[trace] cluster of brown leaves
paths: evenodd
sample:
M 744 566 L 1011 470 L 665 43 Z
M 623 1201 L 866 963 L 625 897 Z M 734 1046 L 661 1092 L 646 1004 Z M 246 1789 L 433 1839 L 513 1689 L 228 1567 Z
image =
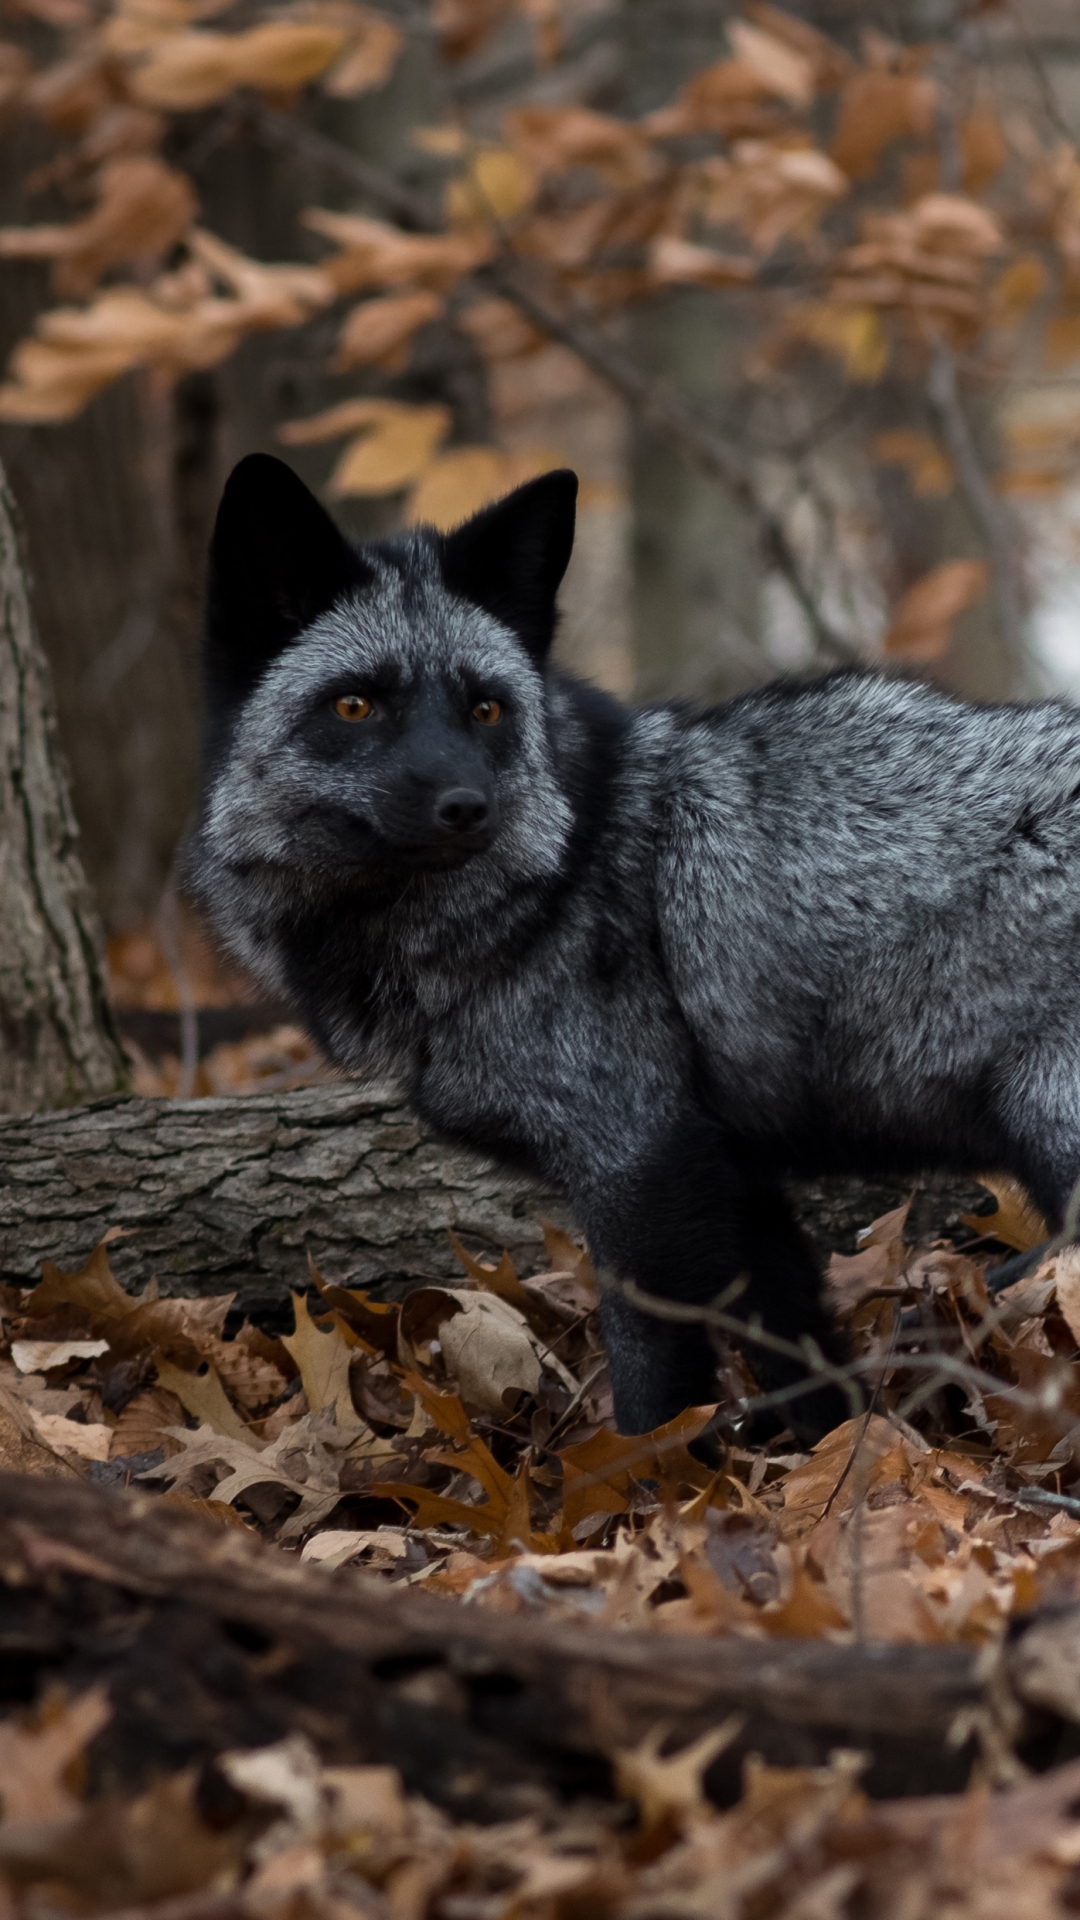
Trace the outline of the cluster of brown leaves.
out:
M 118 1792 L 86 1804 L 74 1786 L 87 1745 L 111 1717 L 105 1694 L 95 1689 L 71 1700 L 51 1696 L 35 1716 L 0 1726 L 0 1878 L 12 1916 L 52 1913 L 227 1911 L 243 1920 L 274 1920 L 284 1913 L 325 1920 L 689 1920 L 708 1915 L 730 1920 L 838 1920 L 855 1910 L 869 1920 L 927 1920 L 946 1912 L 958 1920 L 989 1920 L 1003 1912 L 1033 1920 L 1053 1920 L 1068 1908 L 1078 1844 L 1076 1801 L 1080 1763 L 998 1795 L 979 1785 L 958 1797 L 874 1803 L 859 1789 L 860 1755 L 838 1749 L 826 1767 L 780 1770 L 749 1759 L 739 1805 L 720 1813 L 706 1799 L 702 1775 L 732 1734 L 726 1725 L 673 1754 L 662 1753 L 662 1734 L 611 1756 L 624 1809 L 592 1806 L 483 1826 L 458 1823 L 404 1787 L 392 1767 L 324 1765 L 303 1732 L 258 1749 L 224 1752 L 215 1762 L 221 1808 L 212 1819 L 201 1803 L 194 1769 L 166 1776 L 135 1797 Z
M 245 1014 L 251 999 L 251 983 L 224 962 L 193 917 L 179 913 L 176 918 L 174 952 L 171 962 L 163 948 L 159 929 L 149 924 L 112 937 L 108 943 L 108 977 L 110 997 L 130 1063 L 132 1091 L 142 1096 L 173 1098 L 182 1090 L 183 1066 L 175 1040 L 158 1048 L 143 1046 L 125 1018 L 131 1014 L 178 1015 L 185 1001 L 194 1010 L 197 1047 L 202 1031 L 202 1016 L 223 1009 Z M 333 1071 L 301 1028 L 272 1015 L 254 1023 L 258 1029 L 200 1050 L 186 1093 L 193 1098 L 283 1090 L 330 1078 Z
M 549 295 L 599 316 L 669 286 L 748 287 L 778 257 L 785 269 L 764 293 L 756 377 L 766 380 L 807 349 L 830 354 L 854 382 L 875 382 L 887 369 L 920 381 L 928 353 L 945 343 L 999 377 L 1038 334 L 1046 366 L 1068 365 L 1080 352 L 1080 157 L 1052 131 L 1044 140 L 1029 120 L 1002 118 L 989 92 L 953 72 L 939 44 L 903 45 L 867 28 L 858 57 L 781 7 L 752 0 L 728 23 L 728 56 L 692 76 L 668 105 L 634 121 L 571 103 L 518 105 L 504 115 L 500 137 L 472 130 L 467 116 L 415 131 L 416 142 L 446 166 L 443 231 L 419 234 L 369 216 L 309 208 L 303 222 L 335 248 L 318 268 L 250 261 L 198 226 L 193 183 L 159 156 L 168 118 L 223 99 L 242 86 L 281 100 L 313 82 L 338 95 L 383 84 L 401 48 L 400 26 L 355 0 L 302 0 L 239 32 L 202 24 L 228 8 L 221 0 L 119 0 L 99 19 L 84 0 L 23 0 L 65 38 L 58 61 L 35 72 L 18 45 L 5 48 L 0 67 L 7 109 L 43 116 L 66 145 L 40 178 L 90 196 L 91 210 L 69 224 L 3 230 L 0 256 L 52 258 L 57 293 L 87 302 L 48 310 L 13 354 L 0 417 L 42 423 L 68 418 L 124 370 L 143 365 L 163 379 L 222 360 L 252 330 L 294 326 L 346 299 L 333 366 L 399 372 L 420 329 L 438 321 L 469 331 L 493 373 L 542 349 L 542 337 L 473 278 L 497 256 L 542 274 Z M 405 515 L 447 526 L 558 457 L 557 448 L 446 447 L 451 422 L 445 409 L 364 396 L 284 429 L 285 442 L 345 438 L 330 486 L 332 495 L 406 492 Z M 449 61 L 467 57 L 521 14 L 530 21 L 541 66 L 558 57 L 564 31 L 558 0 L 435 0 L 431 19 Z M 955 615 L 984 589 L 972 569 L 922 581 L 890 625 L 886 651 L 925 663 L 943 651 Z M 1002 491 L 1060 488 L 1076 468 L 1076 424 L 1047 417 L 1014 439 Z M 956 481 L 945 451 L 923 432 L 921 449 L 900 460 L 918 490 L 949 491 Z M 942 126 L 952 125 L 956 178 L 941 179 Z
M 312 1560 L 363 1563 L 497 1611 L 553 1613 L 666 1632 L 933 1641 L 997 1639 L 1015 1614 L 1080 1579 L 1080 1521 L 1068 1507 L 1040 1505 L 1036 1489 L 1059 1494 L 1080 1476 L 1080 1397 L 1073 1361 L 1080 1339 L 1080 1259 L 1065 1252 L 990 1302 L 982 1260 L 939 1244 L 915 1254 L 903 1241 L 904 1208 L 869 1228 L 862 1252 L 832 1259 L 831 1294 L 874 1392 L 873 1411 L 840 1427 L 806 1455 L 789 1436 L 755 1448 L 721 1419 L 716 1460 L 707 1466 L 691 1448 L 716 1411 L 695 1407 L 652 1435 L 628 1439 L 613 1432 L 589 1257 L 560 1231 L 546 1231 L 551 1271 L 521 1280 L 507 1255 L 490 1267 L 454 1242 L 467 1277 L 462 1285 L 418 1287 L 398 1306 L 324 1279 L 312 1265 L 309 1292 L 293 1295 L 293 1333 L 273 1339 L 249 1325 L 224 1338 L 230 1299 L 161 1299 L 153 1282 L 136 1300 L 114 1282 L 103 1243 L 78 1275 L 48 1269 L 33 1292 L 4 1294 L 0 1396 L 10 1430 L 100 1478 L 140 1477 L 241 1520 Z M 913 1425 L 903 1410 L 941 1351 L 966 1369 L 959 1406 L 944 1374 Z M 973 1232 L 1016 1241 L 1039 1231 L 1006 1194 L 996 1216 L 972 1219 Z M 755 1391 L 743 1361 L 731 1375 L 743 1395 Z
M 829 1289 L 860 1357 L 874 1362 L 877 1410 L 834 1431 L 807 1456 L 786 1436 L 757 1448 L 728 1437 L 712 1468 L 688 1451 L 714 1410 L 700 1407 L 641 1440 L 612 1431 L 589 1258 L 562 1232 L 547 1230 L 550 1270 L 522 1280 L 507 1257 L 485 1266 L 459 1245 L 463 1284 L 418 1289 L 396 1306 L 309 1272 L 310 1292 L 293 1296 L 294 1331 L 275 1339 L 247 1324 L 225 1338 L 229 1299 L 161 1299 L 153 1282 L 135 1299 L 115 1283 L 104 1243 L 76 1275 L 47 1267 L 34 1290 L 5 1290 L 0 1368 L 0 1456 L 6 1466 L 163 1488 L 161 1500 L 213 1514 L 330 1568 L 349 1563 L 477 1607 L 664 1633 L 992 1643 L 1037 1600 L 1074 1594 L 1080 1573 L 1080 1523 L 1069 1511 L 1032 1507 L 1031 1488 L 1071 1486 L 1080 1474 L 1080 1412 L 1075 1357 L 1080 1338 L 1080 1259 L 1060 1253 L 990 1302 L 985 1245 L 1033 1245 L 1043 1227 L 1004 1186 L 994 1215 L 973 1217 L 970 1249 L 905 1244 L 905 1208 L 872 1224 L 855 1256 L 833 1256 Z M 719 1813 L 705 1795 L 704 1773 L 737 1729 L 726 1725 L 672 1754 L 661 1727 L 635 1748 L 612 1751 L 619 1806 L 589 1804 L 481 1828 L 458 1823 L 404 1790 L 393 1768 L 323 1766 L 303 1735 L 218 1759 L 231 1813 L 211 1821 L 191 1772 L 85 1805 L 79 1798 L 79 1757 L 110 1714 L 101 1693 L 54 1699 L 0 1727 L 0 1869 L 13 1915 L 36 1914 L 45 1891 L 67 1911 L 142 1910 L 203 1889 L 254 1920 L 297 1910 L 320 1920 L 366 1915 L 438 1920 L 655 1920 L 707 1914 L 829 1920 L 856 1911 L 873 1920 L 1059 1915 L 1070 1894 L 1078 1851 L 1076 1766 L 992 1796 L 984 1783 L 953 1799 L 871 1804 L 859 1788 L 860 1755 L 837 1752 L 823 1769 L 777 1771 L 750 1759 L 739 1805 Z M 909 1406 L 917 1346 L 961 1356 L 973 1369 L 965 1409 L 939 1401 Z

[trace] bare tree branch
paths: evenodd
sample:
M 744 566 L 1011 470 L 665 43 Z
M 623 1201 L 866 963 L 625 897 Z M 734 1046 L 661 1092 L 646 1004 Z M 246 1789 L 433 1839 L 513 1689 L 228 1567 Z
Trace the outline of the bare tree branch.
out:
M 943 342 L 935 349 L 927 384 L 928 399 L 937 419 L 970 510 L 985 540 L 994 588 L 997 617 L 1003 639 L 1014 662 L 1022 662 L 1026 650 L 1022 598 L 1018 587 L 1015 531 L 1010 518 L 995 495 L 980 460 L 959 394 L 955 354 Z

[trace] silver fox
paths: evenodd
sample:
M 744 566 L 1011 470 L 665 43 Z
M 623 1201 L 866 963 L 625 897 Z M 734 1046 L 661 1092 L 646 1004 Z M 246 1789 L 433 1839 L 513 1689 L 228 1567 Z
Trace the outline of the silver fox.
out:
M 599 1260 L 649 1292 L 700 1305 L 742 1275 L 741 1317 L 839 1357 L 813 1257 L 782 1193 L 786 1175 L 955 1168 L 1011 1170 L 1056 1223 L 1080 1170 L 1080 716 L 1066 704 L 968 706 L 925 687 L 856 672 L 767 688 L 704 712 L 670 704 L 630 710 L 551 667 L 556 592 L 571 551 L 576 480 L 563 471 L 532 482 L 446 536 L 424 528 L 364 549 L 351 546 L 287 466 L 253 455 L 229 479 L 212 544 L 206 646 L 208 733 L 205 801 L 190 860 L 196 886 L 226 944 L 264 981 L 291 996 L 328 1054 L 347 1070 L 394 1069 L 419 1114 L 444 1136 L 541 1175 L 566 1192 Z M 700 1331 L 641 1314 L 613 1291 L 603 1305 L 619 1427 L 639 1433 L 716 1394 L 714 1355 Z M 791 1404 L 801 1432 L 819 1432 L 846 1412 L 834 1389 L 818 1385 Z M 754 1349 L 752 1367 L 766 1386 L 794 1383 L 799 1366 Z

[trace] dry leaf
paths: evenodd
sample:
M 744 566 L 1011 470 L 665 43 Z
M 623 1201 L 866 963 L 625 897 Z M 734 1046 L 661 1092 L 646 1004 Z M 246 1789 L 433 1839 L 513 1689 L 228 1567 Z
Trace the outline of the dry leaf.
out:
M 405 1532 L 388 1527 L 352 1531 L 325 1529 L 312 1536 L 306 1543 L 301 1554 L 301 1559 L 335 1568 L 346 1564 L 364 1550 L 376 1549 L 377 1553 L 393 1561 L 405 1558 L 408 1550 Z
M 97 177 L 98 201 L 92 213 L 67 226 L 0 229 L 0 257 L 54 259 L 54 284 L 60 294 L 86 295 L 109 268 L 164 253 L 186 234 L 198 210 L 194 192 L 188 177 L 149 155 L 118 158 L 103 165 Z
M 354 308 L 345 321 L 339 334 L 333 365 L 334 371 L 345 372 L 356 366 L 377 363 L 395 371 L 406 364 L 409 346 L 416 331 L 439 316 L 445 304 L 440 296 L 427 290 L 409 294 L 395 295 L 369 300 Z
M 511 148 L 485 144 L 470 153 L 465 170 L 446 185 L 445 210 L 449 225 L 468 231 L 494 222 L 501 224 L 514 220 L 532 205 L 538 187 L 533 167 Z
M 577 1384 L 556 1354 L 545 1353 L 541 1339 L 534 1333 L 522 1314 L 504 1298 L 489 1293 L 439 1288 L 415 1288 L 403 1303 L 399 1332 L 404 1365 L 416 1366 L 416 1349 L 437 1337 L 448 1372 L 455 1378 L 463 1402 L 503 1416 L 521 1393 L 536 1394 L 544 1372 L 555 1374 L 572 1393 Z
M 636 1803 L 646 1833 L 669 1821 L 679 1830 L 712 1817 L 712 1807 L 704 1792 L 703 1777 L 716 1758 L 737 1739 L 744 1725 L 744 1715 L 733 1715 L 674 1754 L 663 1756 L 660 1750 L 669 1734 L 664 1725 L 654 1728 L 633 1748 L 617 1749 L 612 1756 L 617 1792 Z
M 350 38 L 342 57 L 322 80 L 322 90 L 334 98 L 352 98 L 385 85 L 393 71 L 404 43 L 404 36 L 400 27 L 386 16 L 366 7 L 350 4 L 344 21 Z
M 890 624 L 882 640 L 882 651 L 888 657 L 904 657 L 913 661 L 926 662 L 940 658 L 950 644 L 953 621 L 967 608 L 978 602 L 985 594 L 990 569 L 985 561 L 955 560 L 937 566 L 910 587 L 895 606 Z
M 963 1216 L 963 1224 L 977 1235 L 989 1235 L 1019 1252 L 1027 1252 L 1050 1238 L 1050 1228 L 1025 1190 L 1009 1176 L 981 1175 L 978 1183 L 987 1188 L 997 1202 L 995 1208 L 988 1213 Z
M 438 291 L 447 291 L 465 274 L 486 263 L 491 258 L 494 242 L 489 234 L 477 231 L 432 235 L 406 233 L 386 223 L 360 214 L 342 214 L 314 207 L 302 214 L 302 224 L 336 243 L 343 251 L 322 263 L 321 271 L 331 278 L 339 293 L 356 292 L 379 286 L 404 286 L 414 281 Z
M 458 447 L 433 457 L 410 492 L 406 517 L 408 524 L 429 524 L 445 531 L 458 525 L 485 506 L 526 481 L 565 463 L 556 449 L 542 448 L 504 453 L 492 447 Z
M 529 104 L 505 114 L 503 125 L 508 142 L 538 170 L 558 172 L 571 167 L 591 167 L 609 185 L 618 188 L 634 185 L 654 177 L 658 167 L 648 142 L 639 128 L 623 120 L 577 105 L 553 105 Z
M 872 306 L 856 304 L 845 306 L 824 302 L 800 303 L 787 317 L 787 331 L 795 337 L 803 339 L 839 356 L 849 377 L 856 382 L 875 382 L 884 373 L 889 360 L 889 344 L 878 313 Z
M 78 1812 L 78 1801 L 65 1780 L 70 1768 L 113 1715 L 106 1688 L 97 1685 L 68 1703 L 53 1693 L 41 1705 L 38 1725 L 25 1726 L 12 1719 L 0 1720 L 0 1804 L 5 1825 L 36 1825 L 66 1819 Z
M 45 1372 L 65 1366 L 73 1359 L 92 1358 L 108 1351 L 108 1342 L 102 1339 L 92 1340 L 45 1341 L 37 1340 L 16 1340 L 11 1343 L 11 1355 L 17 1368 L 24 1373 Z
M 452 424 L 449 409 L 441 405 L 410 408 L 397 403 L 373 401 L 368 432 L 351 443 L 340 456 L 327 483 L 327 493 L 333 499 L 395 492 L 420 478 Z
M 955 472 L 951 458 L 931 434 L 915 429 L 896 429 L 876 434 L 872 443 L 873 454 L 880 462 L 904 467 L 914 494 L 924 498 L 942 497 L 951 492 L 955 484 Z
M 781 38 L 735 16 L 727 25 L 728 38 L 736 59 L 754 73 L 765 89 L 796 107 L 807 107 L 813 99 L 815 91 L 815 67 L 812 59 Z
M 937 98 L 934 82 L 927 76 L 914 73 L 895 73 L 870 67 L 855 73 L 844 85 L 830 150 L 832 159 L 851 179 L 862 180 L 871 177 L 886 146 L 899 138 L 924 136 L 932 131 Z
M 230 1403 L 215 1368 L 207 1364 L 204 1372 L 188 1373 L 160 1357 L 156 1363 L 159 1385 L 168 1393 L 175 1396 L 186 1411 L 218 1433 L 229 1435 L 242 1442 L 251 1443 L 250 1431 Z
M 648 253 L 648 270 L 651 278 L 661 285 L 693 285 L 719 287 L 749 283 L 755 278 L 756 268 L 753 262 L 733 256 L 683 240 L 673 235 L 660 235 L 651 243 Z
M 131 74 L 128 85 L 136 98 L 148 105 L 173 111 L 199 109 L 219 100 L 239 86 L 248 86 L 286 92 L 301 87 L 325 71 L 341 55 L 347 37 L 341 29 L 315 23 L 272 21 L 231 36 L 201 30 L 172 36 L 155 43 L 144 63 Z
M 342 1335 L 337 1315 L 329 1329 L 322 1328 L 310 1317 L 304 1295 L 292 1294 L 295 1323 L 293 1335 L 282 1337 L 282 1344 L 288 1351 L 299 1371 L 309 1406 L 314 1413 L 327 1408 L 333 1409 L 338 1425 L 344 1427 L 358 1425 L 349 1385 L 350 1349 Z
M 103 1462 L 109 1459 L 112 1430 L 106 1425 L 71 1420 L 62 1414 L 43 1413 L 31 1406 L 30 1413 L 35 1431 L 49 1447 L 71 1453 L 82 1460 L 95 1460 Z

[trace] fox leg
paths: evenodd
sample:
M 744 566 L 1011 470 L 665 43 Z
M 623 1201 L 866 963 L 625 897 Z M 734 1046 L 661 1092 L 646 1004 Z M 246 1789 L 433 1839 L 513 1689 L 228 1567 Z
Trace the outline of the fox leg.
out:
M 705 1116 L 696 1116 L 679 1127 L 650 1157 L 604 1190 L 578 1200 L 593 1251 L 616 1279 L 632 1279 L 642 1291 L 689 1307 L 705 1307 L 737 1280 L 743 1289 L 726 1310 L 752 1329 L 755 1324 L 793 1344 L 809 1334 L 829 1359 L 841 1358 L 842 1348 L 820 1300 L 820 1277 L 814 1256 L 780 1190 L 744 1174 L 732 1159 L 719 1128 Z M 711 1401 L 718 1396 L 716 1354 L 706 1321 L 673 1321 L 648 1312 L 620 1296 L 616 1285 L 606 1289 L 601 1310 L 610 1363 L 616 1421 L 622 1432 L 646 1432 L 674 1417 L 687 1405 Z M 845 1420 L 850 1410 L 845 1395 L 832 1383 L 807 1389 L 782 1407 L 778 1418 L 803 1435 L 816 1436 Z M 792 1385 L 808 1376 L 806 1364 L 755 1342 L 750 1331 L 744 1346 L 753 1373 L 765 1391 Z

